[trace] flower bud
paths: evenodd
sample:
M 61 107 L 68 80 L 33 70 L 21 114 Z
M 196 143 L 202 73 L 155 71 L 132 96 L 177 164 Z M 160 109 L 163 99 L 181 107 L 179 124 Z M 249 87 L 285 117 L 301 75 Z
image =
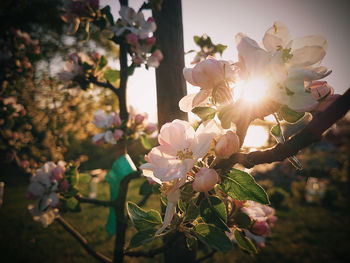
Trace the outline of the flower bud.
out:
M 257 235 L 266 237 L 267 236 L 270 234 L 270 229 L 267 223 L 268 222 L 262 221 L 257 221 L 253 224 L 252 228 L 252 232 Z
M 195 178 L 192 186 L 194 191 L 201 192 L 207 192 L 213 189 L 213 188 L 216 184 L 218 180 L 218 175 L 214 169 L 206 168 L 202 168 L 195 174 Z
M 127 43 L 131 45 L 136 46 L 138 42 L 138 38 L 136 34 L 132 33 L 130 33 L 126 35 L 126 39 Z
M 149 135 L 153 134 L 157 129 L 157 126 L 153 124 L 148 124 L 145 129 L 145 133 Z
M 149 45 L 153 46 L 155 44 L 156 40 L 156 38 L 152 36 L 153 37 L 149 37 L 145 39 L 146 44 Z
M 115 140 L 118 140 L 123 136 L 124 132 L 122 130 L 118 129 L 114 131 L 113 136 Z
M 69 184 L 67 180 L 63 180 L 65 181 L 62 181 L 59 187 L 60 191 L 67 192 L 69 188 Z
M 234 132 L 230 131 L 228 131 L 228 132 L 220 137 L 216 143 L 215 152 L 218 158 L 219 157 L 225 159 L 229 158 L 232 154 L 238 152 L 239 148 L 239 138 Z
M 316 100 L 321 100 L 327 96 L 333 93 L 333 88 L 329 85 L 328 85 L 326 81 L 312 81 L 311 86 L 310 84 L 309 88 L 313 96 Z
M 145 118 L 145 116 L 141 114 L 137 114 L 135 117 L 135 123 L 138 124 L 142 124 Z
M 274 224 L 277 222 L 278 218 L 277 217 L 273 215 L 274 216 L 270 216 L 267 221 L 269 222 L 267 223 Z
M 51 181 L 58 181 L 62 180 L 64 172 L 65 172 L 65 168 L 62 166 L 58 165 L 53 169 L 52 174 L 52 176 L 50 178 Z
M 131 57 L 133 58 L 132 59 L 133 63 L 137 64 L 135 65 L 140 65 L 143 61 L 144 60 L 140 57 L 135 55 Z

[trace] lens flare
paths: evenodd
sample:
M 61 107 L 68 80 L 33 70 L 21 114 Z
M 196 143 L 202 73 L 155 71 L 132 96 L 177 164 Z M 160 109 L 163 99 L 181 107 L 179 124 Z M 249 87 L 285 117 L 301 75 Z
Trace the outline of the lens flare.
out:
M 264 80 L 262 79 L 253 79 L 246 82 L 237 83 L 237 92 L 236 96 L 238 96 L 244 100 L 248 102 L 257 102 L 259 101 L 266 96 L 266 92 L 268 88 L 268 86 Z

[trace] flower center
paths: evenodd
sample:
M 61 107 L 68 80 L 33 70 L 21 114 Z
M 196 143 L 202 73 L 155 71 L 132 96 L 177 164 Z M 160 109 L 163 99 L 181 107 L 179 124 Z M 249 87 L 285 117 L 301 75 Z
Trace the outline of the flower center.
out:
M 176 153 L 177 159 L 183 160 L 186 159 L 191 159 L 193 158 L 193 154 L 191 150 L 187 148 L 182 151 L 179 151 Z

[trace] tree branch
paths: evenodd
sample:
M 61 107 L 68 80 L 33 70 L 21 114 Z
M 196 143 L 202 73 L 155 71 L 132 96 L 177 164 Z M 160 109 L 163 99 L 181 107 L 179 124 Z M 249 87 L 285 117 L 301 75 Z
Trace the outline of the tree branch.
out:
M 282 144 L 278 144 L 273 148 L 263 151 L 255 151 L 247 154 L 245 153 L 237 153 L 232 155 L 229 159 L 220 161 L 216 166 L 216 168 L 228 169 L 237 163 L 241 164 L 247 168 L 250 168 L 258 164 L 269 163 L 277 161 L 281 161 L 290 156 L 298 154 L 298 151 L 321 139 L 324 132 L 347 113 L 350 108 L 350 88 L 330 106 L 323 112 L 321 112 L 313 118 L 311 122 L 300 132 Z
M 124 252 L 124 255 L 131 257 L 154 257 L 154 256 L 163 252 L 170 248 L 176 239 L 180 237 L 180 232 L 176 232 L 170 237 L 169 238 L 166 243 L 159 247 L 148 251 L 130 251 Z
M 100 206 L 105 206 L 110 207 L 114 206 L 114 202 L 113 201 L 101 200 L 95 199 L 85 198 L 78 194 L 75 197 L 76 200 L 82 203 L 88 203 Z
M 110 263 L 113 261 L 112 260 L 100 253 L 93 250 L 89 245 L 86 239 L 74 228 L 66 221 L 60 216 L 59 215 L 56 219 L 57 222 L 68 232 L 78 241 L 89 254 L 99 261 L 105 263 Z
M 88 81 L 98 86 L 105 88 L 107 88 L 113 91 L 117 96 L 119 99 L 120 93 L 120 92 L 118 88 L 117 88 L 109 82 L 108 81 L 106 82 L 102 82 L 98 81 L 98 79 L 96 77 L 92 76 L 91 75 L 88 79 Z

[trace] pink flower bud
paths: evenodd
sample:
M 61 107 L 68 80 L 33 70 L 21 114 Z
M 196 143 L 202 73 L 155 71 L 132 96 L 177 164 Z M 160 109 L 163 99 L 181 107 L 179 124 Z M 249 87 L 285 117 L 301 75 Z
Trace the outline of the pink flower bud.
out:
M 50 178 L 51 181 L 58 181 L 62 180 L 64 172 L 65 172 L 65 168 L 59 165 L 58 165 L 53 169 L 52 174 L 52 176 Z
M 154 51 L 152 55 L 154 57 L 160 62 L 162 59 L 163 61 L 163 56 L 162 52 L 158 49 Z
M 219 157 L 225 159 L 229 158 L 234 153 L 238 152 L 239 148 L 239 138 L 234 132 L 230 131 L 228 131 L 218 139 L 217 144 L 216 142 L 215 152 L 218 158 Z
M 149 135 L 153 134 L 157 129 L 157 126 L 153 124 L 148 124 L 145 129 L 145 133 Z
M 126 39 L 127 43 L 131 45 L 136 46 L 137 42 L 138 44 L 138 39 L 137 35 L 133 33 L 130 33 L 126 35 Z
M 122 130 L 118 129 L 114 131 L 113 136 L 115 140 L 118 140 L 123 136 L 124 132 Z
M 277 217 L 273 215 L 274 216 L 270 216 L 267 221 L 269 222 L 267 223 L 274 224 L 277 222 L 278 218 Z
M 192 185 L 194 191 L 201 192 L 207 192 L 211 190 L 216 184 L 218 180 L 218 175 L 214 169 L 206 168 L 202 168 L 195 174 L 195 178 L 194 181 Z
M 147 21 L 148 22 L 155 22 L 155 19 L 153 17 L 149 17 Z
M 20 162 L 20 167 L 25 168 L 27 168 L 29 165 L 29 161 L 28 160 L 24 160 Z
M 310 84 L 309 88 L 312 94 L 316 100 L 320 100 L 333 93 L 333 88 L 329 85 L 328 85 L 326 81 L 312 81 L 311 86 Z
M 62 181 L 59 187 L 60 191 L 65 192 L 67 192 L 69 188 L 69 184 L 67 180 L 63 180 L 65 181 Z
M 270 234 L 270 229 L 267 223 L 268 222 L 262 221 L 257 221 L 253 224 L 252 228 L 252 232 L 257 235 L 266 237 L 267 236 Z
M 145 39 L 145 41 L 147 45 L 152 45 L 153 46 L 155 44 L 156 40 L 156 38 L 152 36 L 153 37 L 149 37 Z
M 145 118 L 145 116 L 141 114 L 137 114 L 135 117 L 135 123 L 139 125 L 140 124 L 142 124 Z

